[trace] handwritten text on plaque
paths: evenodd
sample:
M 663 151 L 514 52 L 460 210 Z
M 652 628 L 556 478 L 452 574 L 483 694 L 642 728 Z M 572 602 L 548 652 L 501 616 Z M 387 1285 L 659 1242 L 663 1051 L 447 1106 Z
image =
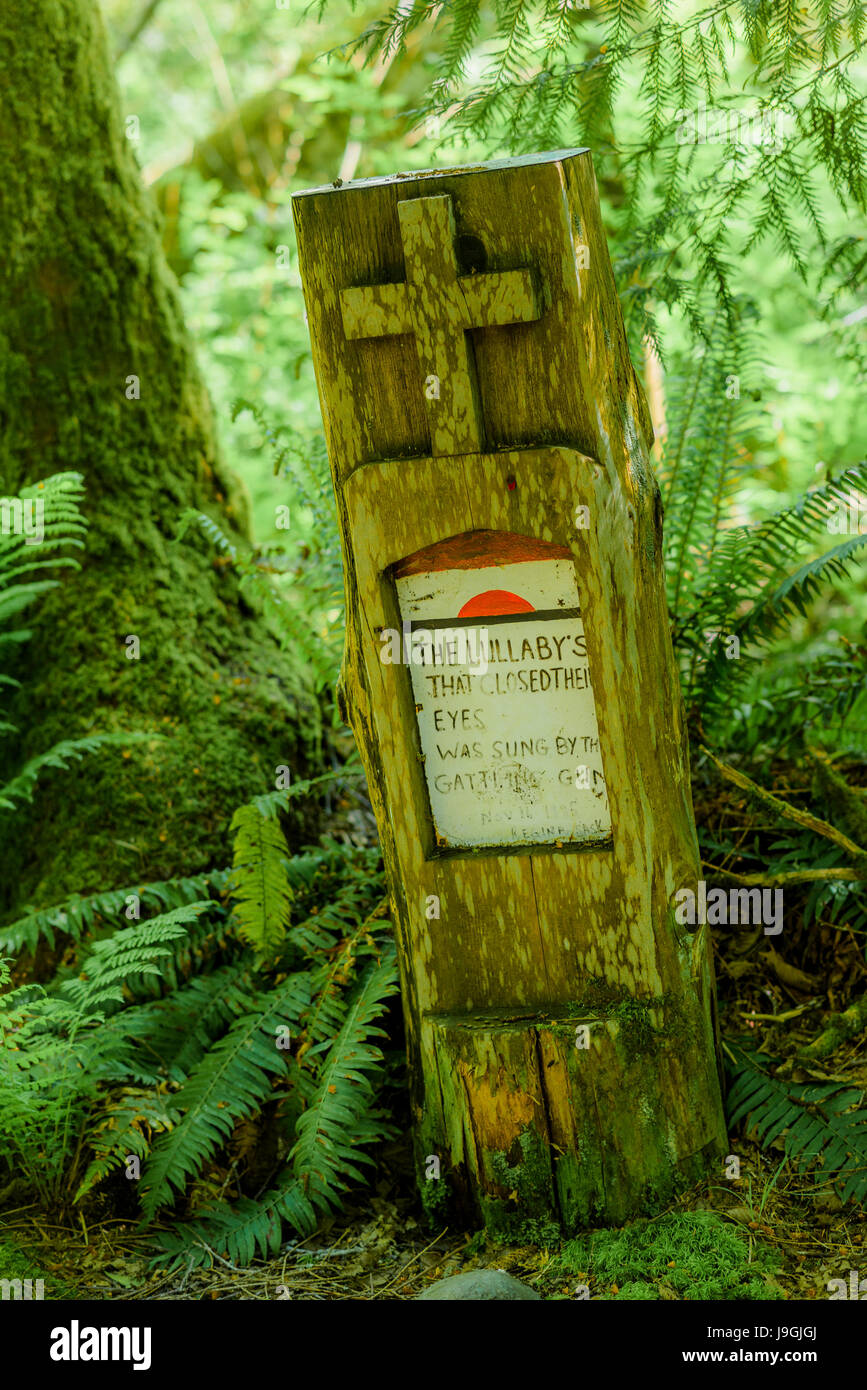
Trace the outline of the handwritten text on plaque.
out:
M 571 558 L 542 558 L 471 568 L 441 568 L 406 574 L 396 580 L 402 620 L 411 633 L 411 673 L 426 780 L 438 843 L 452 848 L 515 845 L 603 845 L 610 843 L 611 823 L 574 564 Z

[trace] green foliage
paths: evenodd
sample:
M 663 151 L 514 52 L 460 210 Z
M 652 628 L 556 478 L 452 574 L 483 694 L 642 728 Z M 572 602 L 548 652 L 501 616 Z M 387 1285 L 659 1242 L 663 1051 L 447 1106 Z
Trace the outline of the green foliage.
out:
M 545 1271 L 545 1280 L 558 1288 L 566 1281 L 587 1283 L 593 1296 L 608 1300 L 665 1299 L 701 1300 L 778 1299 L 785 1297 L 774 1281 L 775 1262 L 769 1252 L 746 1241 L 734 1227 L 712 1211 L 671 1212 L 653 1220 L 638 1220 L 623 1228 L 594 1231 L 566 1243 Z
M 769 1070 L 775 1063 L 744 1046 L 733 1044 L 727 1049 L 732 1082 L 727 1099 L 729 1124 L 733 1127 L 743 1121 L 764 1147 L 782 1139 L 783 1151 L 799 1172 L 812 1168 L 817 1182 L 832 1182 L 843 1202 L 851 1200 L 863 1203 L 867 1197 L 867 1113 L 863 1091 L 856 1086 L 834 1082 L 795 1083 L 776 1078 Z
M 265 817 L 254 804 L 239 807 L 232 820 L 231 829 L 235 832 L 232 887 L 240 937 L 264 956 L 274 956 L 284 939 L 292 904 L 292 892 L 286 869 L 286 845 L 284 837 L 276 820 Z
M 44 1250 L 40 1252 L 26 1248 L 16 1241 L 4 1240 L 0 1242 L 0 1280 L 43 1281 L 45 1300 L 73 1300 L 80 1296 L 79 1291 L 68 1282 L 45 1269 L 43 1263 L 45 1256 Z
M 477 0 L 455 0 L 446 6 L 427 0 L 411 7 L 397 5 L 365 29 L 354 45 L 369 57 L 405 49 L 418 29 L 435 25 L 445 48 L 431 73 L 426 113 L 438 113 L 455 139 L 483 139 L 491 151 L 511 153 L 585 145 L 591 148 L 602 184 L 615 184 L 624 254 L 621 263 L 627 312 L 636 311 L 636 338 L 656 330 L 649 303 L 696 304 L 707 287 L 727 318 L 733 310 L 731 251 L 747 225 L 747 250 L 771 239 L 804 279 L 817 262 L 839 278 L 853 274 L 864 253 L 844 238 L 831 250 L 823 197 L 830 194 L 845 210 L 864 207 L 865 122 L 856 66 L 865 38 L 864 9 L 857 3 L 839 6 L 820 0 L 798 7 L 760 0 L 705 3 L 682 11 L 646 0 L 599 0 L 591 6 L 564 6 L 560 0 L 501 0 L 486 8 Z
M 268 421 L 259 406 L 241 398 L 233 404 L 232 420 L 248 415 L 263 434 L 272 455 L 274 476 L 292 484 L 293 507 L 283 507 L 289 524 L 281 528 L 279 543 L 265 543 L 259 563 L 269 568 L 276 586 L 285 599 L 275 612 L 278 630 L 286 640 L 301 646 L 318 677 L 320 688 L 333 688 L 342 654 L 344 614 L 343 573 L 334 492 L 324 439 L 320 432 L 302 431 L 298 427 Z M 296 537 L 293 549 L 286 546 L 287 530 Z M 307 632 L 312 629 L 318 639 L 310 646 Z M 291 525 L 301 516 L 303 525 Z
M 79 568 L 77 561 L 66 552 L 71 548 L 83 549 L 87 526 L 79 506 L 84 492 L 82 476 L 77 472 L 58 473 L 34 485 L 24 487 L 16 498 L 0 498 L 3 515 L 0 530 L 0 691 L 20 685 L 8 670 L 10 653 L 31 636 L 29 629 L 12 624 L 31 604 L 58 585 L 60 580 L 40 577 L 61 568 Z M 135 736 L 102 734 L 56 743 L 52 748 L 31 759 L 5 784 L 0 783 L 0 812 L 13 810 L 22 802 L 32 801 L 37 782 L 45 769 L 62 769 L 112 743 L 128 742 Z M 15 726 L 5 717 L 0 697 L 0 740 L 16 732 Z
M 171 953 L 169 945 L 185 935 L 187 926 L 207 904 L 185 906 L 95 943 L 80 962 L 79 973 L 60 976 L 51 991 L 27 984 L 0 996 L 0 1160 L 14 1173 L 25 1178 L 48 1202 L 58 1201 L 66 1179 L 66 1165 L 103 1081 L 117 1081 L 134 1068 L 129 1039 L 106 1023 L 138 978 L 160 974 L 160 963 Z
M 80 507 L 84 489 L 82 475 L 70 472 L 54 475 L 36 484 L 23 488 L 16 499 L 3 498 L 3 525 L 0 529 L 0 632 L 0 650 L 7 644 L 26 640 L 30 633 L 20 629 L 8 630 L 11 617 L 16 617 L 38 596 L 57 586 L 59 580 L 43 578 L 35 580 L 31 576 L 65 567 L 79 568 L 76 560 L 66 553 L 70 547 L 82 549 L 87 528 Z M 18 529 L 16 502 L 21 504 L 22 529 Z M 22 510 L 26 503 L 31 525 L 28 530 Z M 37 507 L 43 512 L 40 522 Z
M 188 1181 L 231 1135 L 237 1121 L 259 1111 L 272 1094 L 274 1076 L 286 1072 L 285 1060 L 276 1045 L 280 1024 L 296 1026 L 309 997 L 304 972 L 271 990 L 267 997 L 254 996 L 243 1016 L 232 1023 L 227 1032 L 210 1046 L 204 1057 L 192 1069 L 172 1101 L 182 1119 L 156 1143 L 145 1170 L 141 1192 L 142 1210 L 145 1220 L 151 1220 L 160 1208 L 172 1203 L 172 1188 L 182 1193 Z
M 47 769 L 66 770 L 71 763 L 92 755 L 109 746 L 127 746 L 134 743 L 141 743 L 154 736 L 134 733 L 105 733 L 73 740 L 62 740 L 46 752 L 27 761 L 16 775 L 0 789 L 0 809 L 14 810 L 17 802 L 32 801 L 39 777 Z
M 290 856 L 272 806 L 249 804 L 234 817 L 235 859 L 233 870 L 82 898 L 11 925 L 4 940 L 31 945 L 63 931 L 68 955 L 45 987 L 23 985 L 0 996 L 0 1163 L 32 1186 L 48 1204 L 79 1202 L 136 1156 L 142 1164 L 137 1190 L 144 1224 L 191 1199 L 196 1219 L 180 1223 L 163 1241 L 165 1259 L 205 1260 L 215 1244 L 240 1260 L 278 1244 L 283 1220 L 306 1232 L 338 1204 L 349 1184 L 360 1181 L 367 1147 L 392 1131 L 376 1102 L 381 1059 L 376 1022 L 396 988 L 394 953 L 382 915 L 382 876 L 377 854 L 327 842 L 303 855 Z M 256 1198 L 244 1192 L 236 1158 L 228 1170 L 238 1193 L 231 1205 L 215 1195 L 207 1175 L 226 1164 L 239 1125 L 251 1121 L 271 1127 L 281 1159 L 276 1183 Z M 135 917 L 142 908 L 164 907 L 146 920 Z M 133 911 L 133 918 L 120 928 L 108 925 Z
M 0 951 L 16 952 L 25 947 L 34 953 L 39 941 L 45 941 L 49 947 L 54 948 L 58 933 L 76 941 L 98 928 L 100 923 L 115 921 L 123 911 L 130 921 L 141 908 L 168 911 L 191 903 L 210 893 L 224 890 L 228 881 L 228 871 L 214 871 L 213 873 L 104 891 L 83 897 L 73 897 L 58 905 L 29 913 L 0 931 Z
M 558 1239 L 560 1230 L 550 1209 L 551 1157 L 549 1146 L 534 1127 L 525 1127 L 519 1137 L 520 1156 L 517 1162 L 509 1162 L 509 1156 L 501 1151 L 490 1154 L 490 1168 L 494 1180 L 504 1191 L 517 1193 L 520 1216 L 508 1200 L 490 1197 L 484 1201 L 484 1223 L 493 1238 L 500 1242 L 550 1244 Z
M 738 432 L 747 428 L 746 411 L 737 398 L 727 399 L 725 385 L 732 359 L 724 343 L 703 354 L 682 397 L 659 472 L 666 513 L 667 582 L 675 646 L 680 652 L 687 709 L 698 713 L 706 727 L 728 722 L 733 701 L 754 676 L 757 661 L 766 666 L 768 647 L 794 615 L 806 616 L 807 605 L 834 581 L 840 583 L 867 540 L 867 534 L 856 534 L 829 545 L 837 509 L 867 504 L 867 463 L 855 464 L 764 520 L 732 526 L 729 506 L 744 469 L 737 459 Z
M 842 827 L 853 840 L 867 850 L 867 789 L 852 785 L 828 757 L 814 751 L 812 760 L 817 790 L 826 797 Z
M 188 936 L 188 925 L 210 905 L 204 900 L 159 915 L 152 920 L 138 923 L 134 928 L 122 928 L 107 939 L 94 942 L 83 961 L 79 975 L 71 977 L 62 983 L 59 991 L 62 997 L 69 999 L 82 1021 L 92 1017 L 100 1022 L 104 1017 L 107 1006 L 114 1003 L 122 1005 L 125 1001 L 125 989 L 132 990 L 137 979 L 148 975 L 161 976 L 165 959 L 172 956 L 171 944 Z
M 158 1237 L 164 1260 L 177 1265 L 201 1263 L 215 1254 L 236 1263 L 248 1263 L 258 1251 L 265 1258 L 279 1250 L 283 1220 L 305 1235 L 313 1231 L 319 1217 L 333 1211 L 350 1182 L 364 1180 L 358 1164 L 372 1161 L 360 1147 L 394 1133 L 375 1104 L 375 1083 L 380 1073 L 381 1053 L 368 1039 L 386 1034 L 374 1024 L 397 989 L 394 948 L 387 942 L 379 959 L 370 963 L 342 1005 L 343 1023 L 334 1041 L 318 1049 L 323 1056 L 314 1078 L 301 1072 L 298 1080 L 308 1102 L 296 1125 L 296 1141 L 277 1183 L 256 1202 L 243 1198 L 232 1204 L 220 1203 L 208 1208 L 202 1219 L 191 1221 L 182 1230 Z
M 368 1039 L 388 1036 L 374 1024 L 384 1011 L 386 999 L 397 992 L 395 953 L 391 943 L 383 950 L 381 958 L 368 966 L 347 998 L 342 1026 L 333 1042 L 315 1044 L 306 1055 L 311 1059 L 318 1055 L 322 1059 L 309 1105 L 298 1121 L 296 1141 L 291 1153 L 294 1174 L 314 1207 L 326 1211 L 335 1204 L 335 1193 L 347 1188 L 346 1178 L 363 1179 L 357 1164 L 371 1160 L 358 1146 L 382 1137 L 381 1113 L 374 1108 L 375 1093 L 371 1078 L 378 1075 L 382 1054 Z
M 187 511 L 182 515 L 178 539 L 182 538 L 189 526 L 195 523 L 220 552 L 229 560 L 239 577 L 241 591 L 249 601 L 257 604 L 283 646 L 308 665 L 315 678 L 315 689 L 320 692 L 333 687 L 336 680 L 342 646 L 342 593 L 338 592 L 341 570 L 328 562 L 323 567 L 324 581 L 296 583 L 271 559 L 259 552 L 244 554 L 227 537 L 218 525 L 206 514 Z M 313 548 L 313 561 L 339 550 L 334 520 L 332 516 L 317 532 L 320 540 Z
M 356 780 L 363 780 L 364 773 L 356 750 L 351 756 L 345 765 L 334 771 L 311 778 L 301 780 L 283 789 L 257 795 L 251 802 L 259 811 L 262 816 L 268 818 L 276 817 L 278 813 L 287 809 L 288 804 L 292 799 L 308 796 L 312 791 L 323 789 L 335 783 L 342 784 Z
M 113 1171 L 125 1165 L 131 1155 L 142 1161 L 146 1159 L 156 1134 L 167 1133 L 179 1118 L 179 1111 L 169 1104 L 168 1096 L 141 1087 L 123 1086 L 116 1092 L 108 1093 L 101 1107 L 101 1117 L 89 1128 L 88 1141 L 92 1156 L 73 1199 L 78 1202 Z
M 757 684 L 774 687 L 780 674 L 782 641 L 810 649 L 798 665 L 839 660 L 822 636 L 821 613 L 833 610 L 832 628 L 852 640 L 858 623 L 852 602 L 863 586 L 849 577 L 863 554 L 864 535 L 830 536 L 832 507 L 843 501 L 865 505 L 867 465 L 851 462 L 858 432 L 852 408 L 866 364 L 857 326 L 866 256 L 849 224 L 865 207 L 864 160 L 867 131 L 858 79 L 867 31 L 861 5 L 700 3 L 685 10 L 638 0 L 601 0 L 588 7 L 530 0 L 456 0 L 448 5 L 396 5 L 366 25 L 353 46 L 368 56 L 410 52 L 419 43 L 436 54 L 419 120 L 436 114 L 448 149 L 460 160 L 462 145 L 490 156 L 587 145 L 592 153 L 622 305 L 636 363 L 654 343 L 662 365 L 667 436 L 661 465 L 669 597 L 689 713 L 722 743 L 752 741 L 751 721 Z M 840 404 L 823 412 L 824 398 Z M 743 649 L 733 658 L 730 638 Z
M 867 649 L 838 634 L 832 644 L 820 646 L 808 662 L 797 660 L 798 652 L 780 651 L 775 668 L 763 673 L 764 679 L 749 692 L 747 700 L 730 710 L 731 742 L 748 760 L 758 756 L 760 750 L 770 748 L 800 760 L 807 744 L 829 739 L 842 755 L 849 753 L 864 762 L 867 753 Z

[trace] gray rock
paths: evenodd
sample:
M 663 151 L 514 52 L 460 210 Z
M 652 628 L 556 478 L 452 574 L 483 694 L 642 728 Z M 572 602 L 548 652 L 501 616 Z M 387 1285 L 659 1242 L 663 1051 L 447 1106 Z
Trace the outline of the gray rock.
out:
M 438 1281 L 417 1296 L 417 1300 L 541 1300 L 541 1296 L 528 1286 L 503 1271 L 491 1269 L 479 1269 L 465 1272 Z

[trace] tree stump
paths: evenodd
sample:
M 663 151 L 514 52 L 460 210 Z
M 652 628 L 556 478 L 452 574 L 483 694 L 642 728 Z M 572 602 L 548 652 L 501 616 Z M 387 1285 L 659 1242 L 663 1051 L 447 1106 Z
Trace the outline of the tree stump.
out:
M 300 265 L 344 550 L 347 629 L 341 696 L 366 768 L 393 897 L 409 1055 L 419 1181 L 427 1207 L 436 1212 L 452 1201 L 508 1236 L 543 1234 L 549 1224 L 615 1223 L 665 1200 L 716 1162 L 726 1144 L 715 1045 L 714 988 L 706 927 L 690 933 L 674 921 L 675 893 L 697 880 L 699 864 L 679 688 L 664 593 L 660 496 L 648 459 L 653 430 L 629 354 L 604 235 L 590 154 L 577 150 L 306 191 L 294 198 Z

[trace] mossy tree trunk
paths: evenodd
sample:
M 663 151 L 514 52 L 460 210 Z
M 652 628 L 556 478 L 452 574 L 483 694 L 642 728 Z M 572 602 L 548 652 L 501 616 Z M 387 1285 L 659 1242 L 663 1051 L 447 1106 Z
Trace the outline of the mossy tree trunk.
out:
M 33 807 L 3 827 L 2 913 L 58 901 L 68 894 L 197 871 L 228 859 L 226 832 L 235 805 L 274 785 L 277 765 L 307 770 L 319 737 L 318 707 L 301 671 L 240 597 L 235 576 L 201 535 L 173 542 L 184 509 L 205 509 L 227 529 L 241 531 L 242 511 L 222 470 L 210 406 L 184 326 L 175 285 L 165 267 L 155 212 L 127 143 L 97 0 L 8 0 L 0 16 L 0 160 L 4 169 L 0 224 L 5 265 L 0 285 L 0 366 L 3 404 L 0 486 L 6 495 L 55 471 L 79 470 L 85 477 L 90 534 L 81 569 L 32 610 L 33 638 L 22 651 L 17 675 L 23 684 L 10 716 L 21 732 L 16 746 L 0 750 L 10 767 L 63 739 L 106 730 L 149 730 L 166 738 L 97 754 L 69 773 L 47 773 Z M 129 636 L 139 637 L 140 659 L 127 659 Z

